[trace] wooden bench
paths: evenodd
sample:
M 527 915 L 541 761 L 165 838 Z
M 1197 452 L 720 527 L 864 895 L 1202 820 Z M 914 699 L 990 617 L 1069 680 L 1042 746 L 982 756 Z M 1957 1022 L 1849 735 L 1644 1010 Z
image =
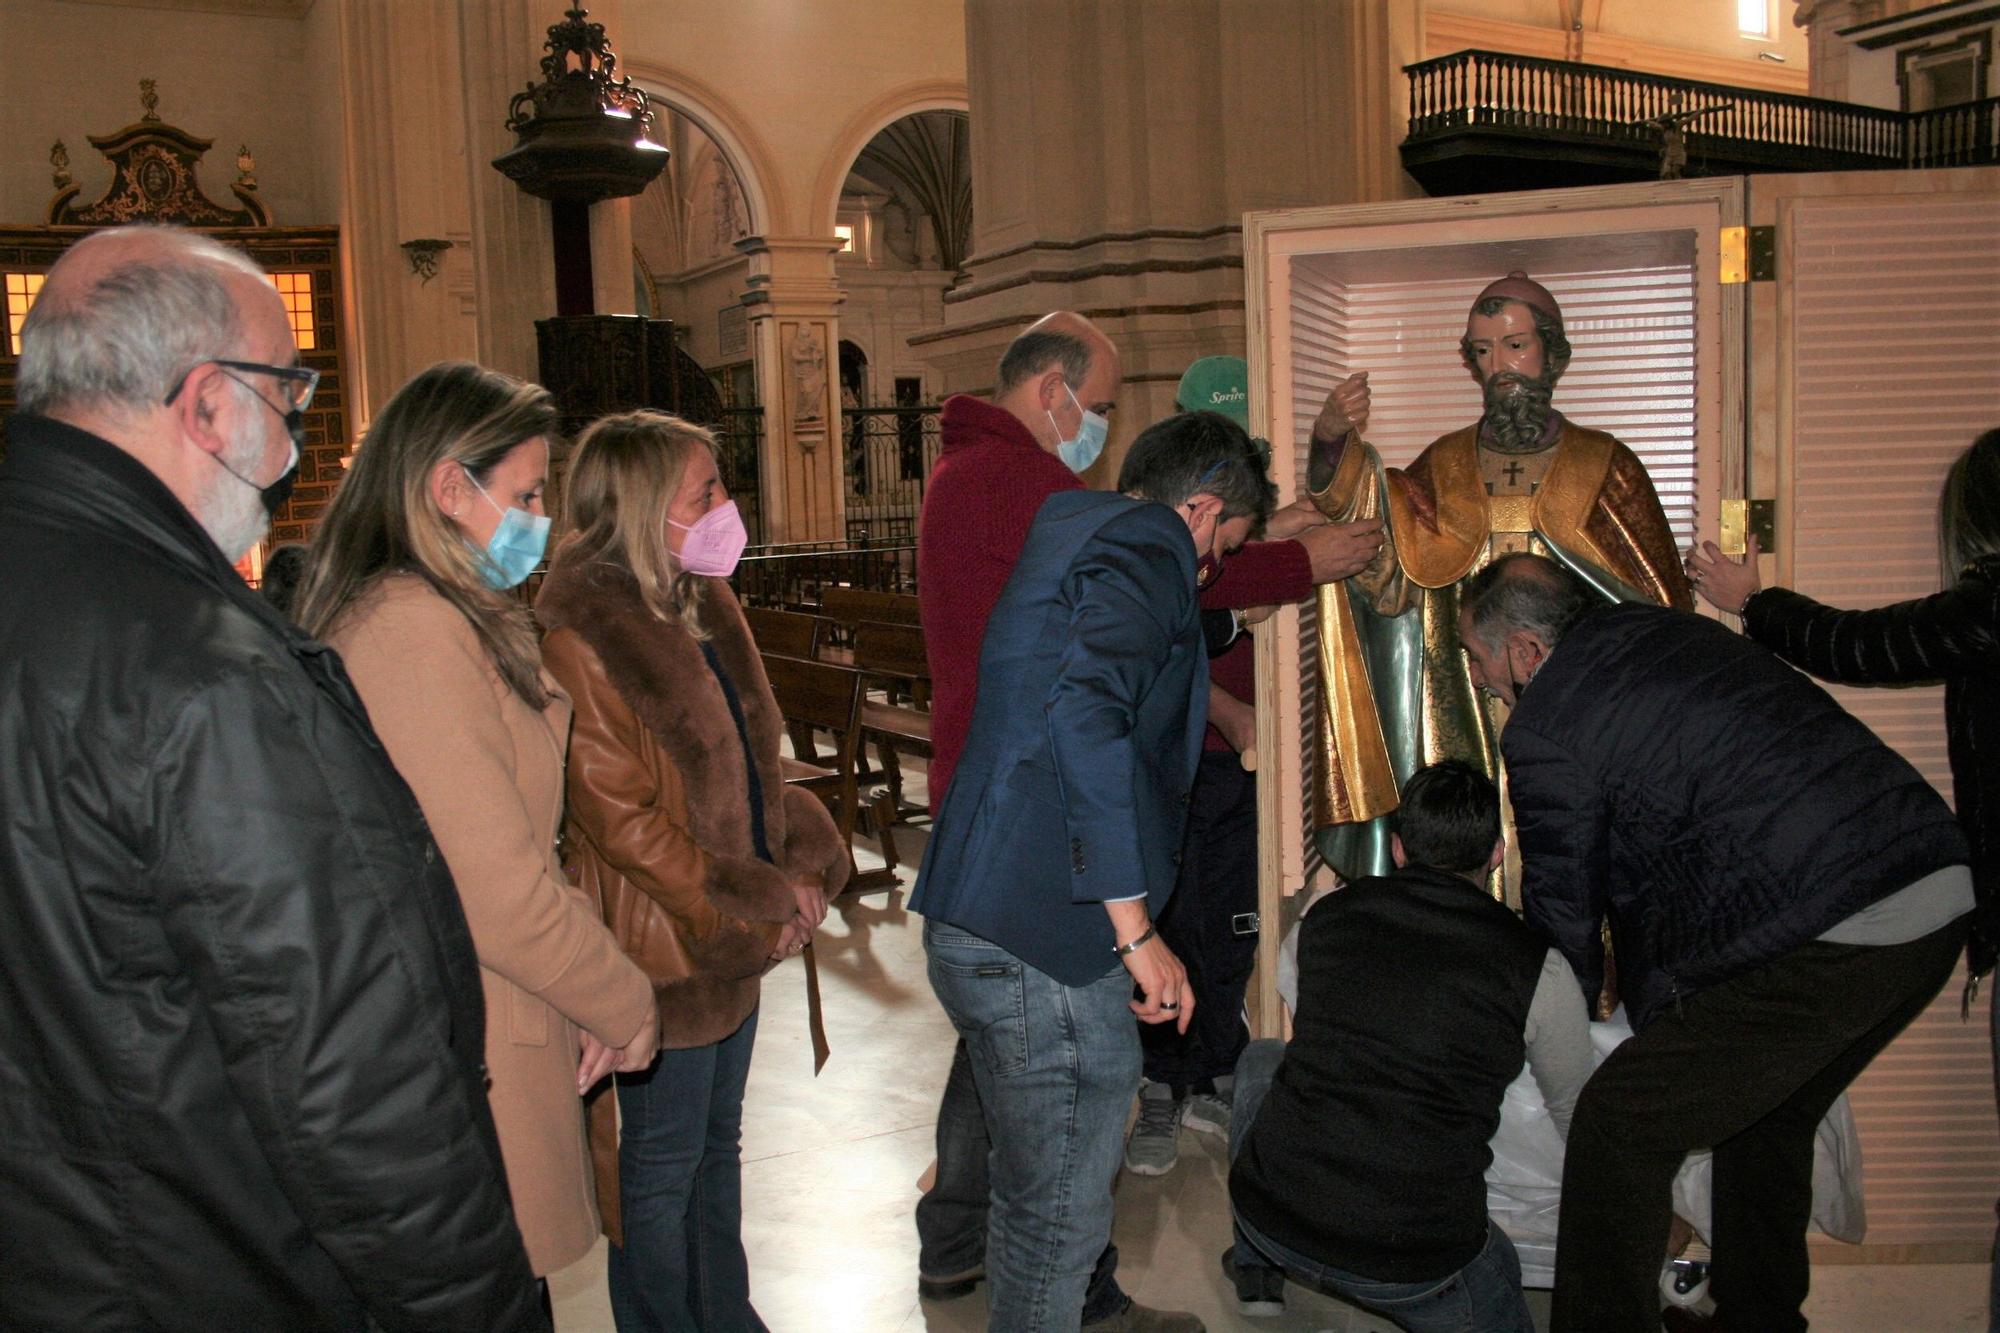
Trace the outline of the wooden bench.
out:
M 753 606 L 742 608 L 755 643 L 761 652 L 808 660 L 816 659 L 822 627 L 820 618 L 811 614 Z
M 914 594 L 876 591 L 853 587 L 826 587 L 821 590 L 820 614 L 850 632 L 859 624 L 866 622 L 915 628 L 920 625 L 918 599 Z
M 865 690 L 864 676 L 852 668 L 767 652 L 762 661 L 781 715 L 792 728 L 824 729 L 833 736 L 834 751 L 826 763 L 781 755 L 781 771 L 787 784 L 812 792 L 828 805 L 850 856 L 849 892 L 895 886 L 893 847 L 884 829 L 893 812 L 887 792 L 880 793 L 871 813 L 888 863 L 884 869 L 863 875 L 853 861 L 852 839 L 861 809 L 855 759 L 860 742 L 859 713 Z
M 875 741 L 892 806 L 898 817 L 922 811 L 903 802 L 898 753 L 932 754 L 931 714 L 929 710 L 930 674 L 921 630 L 912 626 L 863 621 L 856 624 L 853 649 L 854 667 L 872 684 L 884 688 L 880 702 L 864 694 L 859 720 L 864 739 Z M 911 701 L 906 704 L 897 702 L 899 696 Z

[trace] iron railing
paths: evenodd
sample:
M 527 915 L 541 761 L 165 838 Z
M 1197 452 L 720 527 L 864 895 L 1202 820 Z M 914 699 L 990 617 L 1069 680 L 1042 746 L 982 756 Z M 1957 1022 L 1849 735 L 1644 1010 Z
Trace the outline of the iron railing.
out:
M 939 452 L 938 408 L 934 405 L 919 406 L 843 409 L 843 426 L 846 471 L 845 492 L 848 536 L 853 541 L 913 541 L 926 480 Z
M 1467 50 L 1404 67 L 1409 80 L 1409 145 L 1475 129 L 1642 148 L 1660 145 L 1671 124 L 1685 135 L 1689 151 L 1750 158 L 1806 155 L 1813 167 L 1916 167 L 1993 162 L 1998 99 L 1914 114 L 1790 94 L 1680 79 L 1627 70 L 1479 50 Z
M 874 544 L 863 542 L 846 545 L 814 542 L 750 548 L 740 560 L 733 581 L 739 598 L 744 604 L 796 610 L 815 610 L 826 587 L 842 586 L 881 592 L 914 593 L 916 589 L 916 550 L 913 542 Z
M 737 503 L 753 544 L 763 536 L 761 505 L 760 468 L 764 432 L 762 407 L 722 407 L 722 421 L 716 426 L 719 472 L 731 496 Z

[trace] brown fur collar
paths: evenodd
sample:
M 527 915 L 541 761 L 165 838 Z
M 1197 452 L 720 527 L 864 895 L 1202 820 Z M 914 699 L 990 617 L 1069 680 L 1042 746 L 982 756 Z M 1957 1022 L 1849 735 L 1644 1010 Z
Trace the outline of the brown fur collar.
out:
M 725 696 L 698 643 L 676 620 L 660 620 L 642 601 L 636 581 L 623 569 L 603 563 L 571 563 L 558 557 L 537 597 L 537 612 L 546 629 L 572 628 L 597 653 L 609 680 L 682 775 L 687 796 L 689 831 L 698 844 L 725 857 L 754 861 L 744 754 Z M 783 779 L 777 763 L 781 726 L 761 662 L 736 599 L 724 579 L 710 579 L 705 592 L 705 621 L 711 632 L 710 645 L 737 692 L 760 782 L 767 845 L 778 864 L 785 865 L 788 835 Z

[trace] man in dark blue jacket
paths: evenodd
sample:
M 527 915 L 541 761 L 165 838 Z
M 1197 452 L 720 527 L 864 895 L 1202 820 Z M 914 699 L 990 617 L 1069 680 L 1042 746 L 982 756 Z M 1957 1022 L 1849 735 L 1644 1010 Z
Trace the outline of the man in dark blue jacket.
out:
M 1668 1236 L 1671 1176 L 1687 1150 L 1714 1148 L 1713 1289 L 1722 1326 L 1775 1333 L 1807 1327 L 1800 1310 L 1810 1282 L 1806 1245 L 1814 1128 L 1838 1094 L 1939 991 L 1952 970 L 1972 903 L 1967 847 L 1947 806 L 1916 771 L 1808 679 L 1719 624 L 1687 613 L 1638 604 L 1607 607 L 1564 566 L 1525 554 L 1496 561 L 1467 584 L 1458 618 L 1472 681 L 1513 709 L 1501 738 L 1521 844 L 1525 914 L 1564 951 L 1588 995 L 1604 976 L 1599 923 L 1608 918 L 1621 992 L 1637 1036 L 1613 1053 L 1586 1087 L 1571 1125 L 1564 1171 L 1554 1316 L 1557 1333 L 1659 1329 L 1657 1275 Z
M 1064 491 L 1045 501 L 983 637 L 973 726 L 934 829 L 910 907 L 923 914 L 931 984 L 966 1042 L 994 1142 L 987 1262 L 993 1327 L 1021 1331 L 1076 1328 L 1091 1271 L 1109 1236 L 1123 1122 L 1140 1080 L 1141 1053 L 1134 1020 L 1187 1024 L 1196 1002 L 1182 967 L 1151 927 L 1173 886 L 1186 805 L 1205 725 L 1207 670 L 1196 595 L 1199 566 L 1216 564 L 1269 515 L 1273 492 L 1259 455 L 1239 426 L 1212 412 L 1170 417 L 1135 440 L 1125 474 L 1129 495 Z

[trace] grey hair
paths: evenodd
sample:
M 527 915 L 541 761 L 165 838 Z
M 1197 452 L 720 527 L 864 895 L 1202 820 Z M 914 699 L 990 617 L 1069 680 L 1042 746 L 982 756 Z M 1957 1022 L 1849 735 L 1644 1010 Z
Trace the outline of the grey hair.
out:
M 1574 572 L 1543 556 L 1518 552 L 1501 556 L 1467 580 L 1460 594 L 1461 609 L 1469 614 L 1470 626 L 1486 649 L 1495 649 L 1510 631 L 1527 630 L 1552 651 L 1580 618 L 1602 600 Z
M 1060 368 L 1066 381 L 1073 389 L 1081 386 L 1091 371 L 1092 349 L 1085 340 L 1073 335 L 1050 330 L 1032 330 L 1019 335 L 1007 348 L 997 368 L 996 395 L 1003 396 L 1022 383 L 1054 366 Z
M 262 270 L 242 254 L 194 233 L 171 227 L 134 226 L 98 233 L 79 242 L 56 268 L 92 246 L 147 233 L 159 244 L 108 268 L 84 289 L 37 300 L 22 325 L 16 397 L 22 410 L 41 414 L 60 407 L 148 408 L 162 402 L 180 378 L 200 362 L 238 350 L 245 334 L 228 278 L 230 269 L 263 278 Z

